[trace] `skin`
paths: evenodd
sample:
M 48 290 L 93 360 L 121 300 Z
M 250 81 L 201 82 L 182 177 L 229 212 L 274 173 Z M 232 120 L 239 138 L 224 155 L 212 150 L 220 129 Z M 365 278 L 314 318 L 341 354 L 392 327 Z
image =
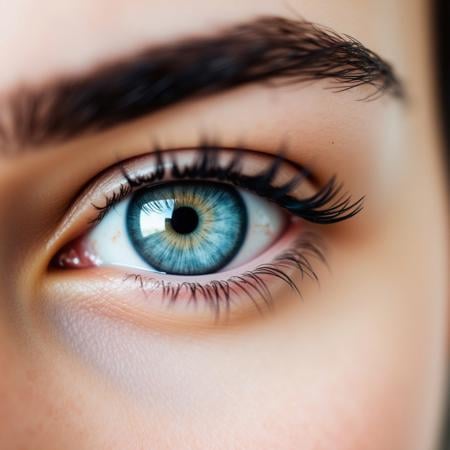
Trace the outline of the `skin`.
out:
M 436 446 L 442 412 L 446 360 L 447 312 L 447 230 L 442 153 L 434 93 L 428 2 L 419 0 L 305 1 L 248 0 L 244 2 L 127 0 L 18 1 L 0 6 L 0 93 L 4 94 L 22 83 L 37 84 L 60 75 L 81 72 L 97 62 L 174 38 L 206 33 L 263 14 L 303 17 L 353 36 L 394 64 L 410 95 L 407 106 L 387 97 L 375 102 L 358 102 L 361 92 L 331 93 L 323 82 L 280 88 L 255 85 L 201 100 L 191 101 L 107 132 L 93 134 L 17 156 L 0 156 L 0 398 L 1 449 L 177 449 L 432 450 Z M 99 276 L 80 271 L 75 275 L 48 273 L 48 262 L 56 252 L 82 229 L 81 220 L 67 223 L 66 216 L 81 188 L 100 172 L 120 160 L 145 154 L 153 137 L 165 147 L 195 146 L 202 131 L 219 136 L 222 144 L 231 146 L 243 138 L 247 147 L 273 154 L 288 136 L 288 158 L 311 167 L 322 181 L 335 173 L 355 198 L 366 195 L 364 212 L 350 221 L 319 229 L 327 246 L 328 267 L 316 265 L 321 287 L 309 280 L 301 285 L 304 302 L 288 289 L 277 287 L 275 311 L 262 317 L 253 312 L 216 326 L 203 312 L 197 317 L 178 306 L 171 313 L 159 306 L 141 306 L 137 287 L 104 282 L 100 291 L 92 287 Z

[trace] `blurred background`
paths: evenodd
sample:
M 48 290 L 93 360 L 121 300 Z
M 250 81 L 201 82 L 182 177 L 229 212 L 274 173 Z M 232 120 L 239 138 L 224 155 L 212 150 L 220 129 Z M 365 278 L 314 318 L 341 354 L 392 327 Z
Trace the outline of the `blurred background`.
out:
M 450 0 L 436 0 L 435 17 L 437 36 L 437 58 L 439 62 L 439 68 L 438 73 L 441 90 L 439 97 L 443 114 L 442 126 L 446 142 L 446 169 L 449 176 L 447 177 L 449 187 L 450 173 Z M 450 449 L 450 361 L 449 364 L 449 377 L 447 397 L 447 411 L 444 430 L 442 449 L 446 450 Z

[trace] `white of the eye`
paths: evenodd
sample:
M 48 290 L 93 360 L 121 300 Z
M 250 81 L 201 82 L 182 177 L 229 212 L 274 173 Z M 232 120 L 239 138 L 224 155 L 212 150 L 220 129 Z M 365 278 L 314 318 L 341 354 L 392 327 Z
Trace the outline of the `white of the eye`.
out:
M 151 267 L 141 258 L 134 248 L 128 236 L 126 226 L 126 213 L 130 199 L 126 199 L 110 210 L 99 224 L 90 231 L 86 237 L 86 243 L 100 262 L 100 265 L 113 265 L 133 268 L 143 270 L 152 271 Z M 277 206 L 258 196 L 243 190 L 239 190 L 242 196 L 248 212 L 248 228 L 245 241 L 235 257 L 222 271 L 234 268 L 246 263 L 260 254 L 275 241 L 285 226 L 285 217 Z M 162 212 L 159 217 L 144 214 L 141 218 L 147 217 L 145 224 L 140 224 L 149 234 L 156 228 L 160 229 L 161 223 L 166 220 L 166 215 Z
M 259 255 L 273 243 L 280 234 L 284 227 L 285 223 L 285 218 L 278 207 L 274 204 L 258 196 L 247 191 L 239 190 L 242 197 L 247 208 L 248 218 L 248 228 L 245 240 L 241 248 L 233 260 L 222 270 L 226 270 L 237 267 L 245 263 Z
M 86 237 L 86 242 L 88 247 L 101 262 L 100 265 L 114 265 L 146 270 L 153 270 L 149 266 L 139 255 L 135 250 L 128 236 L 126 225 L 126 214 L 128 205 L 130 200 L 126 199 L 118 204 L 109 211 L 98 225 L 93 228 Z

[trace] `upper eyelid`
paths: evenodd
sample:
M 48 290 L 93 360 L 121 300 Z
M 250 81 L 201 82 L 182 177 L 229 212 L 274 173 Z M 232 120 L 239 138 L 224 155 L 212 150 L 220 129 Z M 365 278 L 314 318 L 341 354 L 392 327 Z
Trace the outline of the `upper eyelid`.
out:
M 296 198 L 294 193 L 299 187 L 316 180 L 313 174 L 305 168 L 284 158 L 281 151 L 275 156 L 249 149 L 202 145 L 197 148 L 174 149 L 162 152 L 158 148 L 150 156 L 155 162 L 154 170 L 139 174 L 133 174 L 129 169 L 131 162 L 120 163 L 118 169 L 123 178 L 117 189 L 105 198 L 103 205 L 91 203 L 98 213 L 91 223 L 98 223 L 112 207 L 137 189 L 150 186 L 156 182 L 166 181 L 167 171 L 166 162 L 169 158 L 171 179 L 212 179 L 229 182 L 274 202 L 294 215 L 314 223 L 328 224 L 338 222 L 352 217 L 362 210 L 363 197 L 353 202 L 349 194 L 341 192 L 341 187 L 334 176 L 322 187 L 303 194 L 302 198 Z M 263 169 L 250 167 L 250 173 L 242 168 L 248 157 L 269 159 L 270 163 Z M 172 155 L 182 152 L 196 152 L 197 158 L 184 166 Z M 279 173 L 283 174 L 282 167 L 291 169 L 291 175 L 280 180 Z M 218 161 L 225 152 L 229 152 L 228 157 L 221 165 Z M 132 160 L 135 164 L 145 158 L 141 156 Z
M 278 182 L 279 185 L 291 183 L 294 177 L 304 178 L 310 185 L 309 194 L 315 192 L 316 178 L 309 170 L 299 164 L 284 158 L 281 149 L 276 153 L 272 154 L 244 147 L 229 147 L 218 144 L 202 142 L 198 146 L 173 148 L 161 150 L 157 145 L 151 153 L 132 158 L 128 160 L 119 162 L 111 168 L 120 179 L 115 190 L 111 192 L 110 196 L 104 198 L 105 202 L 102 206 L 91 202 L 95 209 L 100 211 L 111 206 L 133 192 L 133 190 L 148 186 L 155 182 L 182 179 L 206 179 L 206 178 L 231 182 L 229 175 L 225 181 L 223 177 L 207 176 L 201 170 L 202 161 L 209 156 L 220 157 L 226 155 L 226 161 L 218 164 L 225 173 L 231 161 L 245 160 L 241 156 L 245 155 L 247 162 L 253 164 L 247 164 L 247 171 L 243 168 L 237 170 L 245 177 L 252 173 L 260 173 L 268 169 L 283 166 L 285 170 Z M 148 159 L 153 159 L 153 165 L 150 170 L 142 169 Z M 155 177 L 159 170 L 157 166 L 161 164 L 165 167 L 164 174 Z M 196 175 L 182 176 L 186 170 L 197 170 Z M 180 153 L 184 154 L 188 162 L 180 162 Z M 107 173 L 106 178 L 113 176 Z M 250 190 L 248 186 L 240 186 Z M 256 166 L 259 160 L 260 166 Z M 173 171 L 179 171 L 178 175 Z

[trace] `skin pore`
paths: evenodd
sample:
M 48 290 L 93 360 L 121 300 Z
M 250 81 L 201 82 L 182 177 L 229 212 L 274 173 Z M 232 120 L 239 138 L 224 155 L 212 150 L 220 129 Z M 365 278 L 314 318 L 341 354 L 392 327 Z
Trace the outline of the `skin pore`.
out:
M 331 79 L 282 85 L 266 82 L 246 84 L 185 100 L 125 123 L 59 140 L 16 146 L 7 142 L 0 157 L 0 354 L 0 436 L 0 448 L 11 449 L 207 449 L 434 450 L 439 432 L 446 360 L 446 245 L 445 198 L 437 113 L 433 100 L 433 66 L 427 1 L 322 1 L 201 1 L 40 1 L 22 0 L 0 7 L 0 57 L 6 70 L 0 71 L 0 100 L 23 88 L 38 89 L 62 78 L 82 77 L 105 63 L 114 62 L 151 47 L 160 47 L 186 39 L 207 37 L 262 16 L 300 17 L 354 37 L 391 64 L 408 93 L 406 102 L 387 94 L 373 101 L 360 101 L 373 91 L 368 85 L 337 93 Z M 48 269 L 58 251 L 88 229 L 76 203 L 93 215 L 93 197 L 85 194 L 102 173 L 121 162 L 148 155 L 156 144 L 164 150 L 196 148 L 205 135 L 226 148 L 242 147 L 275 156 L 284 148 L 284 158 L 311 170 L 319 187 L 335 175 L 354 201 L 364 196 L 364 210 L 351 219 L 331 225 L 300 224 L 300 229 L 315 231 L 324 242 L 326 263 L 313 262 L 319 282 L 298 279 L 302 299 L 286 286 L 274 283 L 273 311 L 262 315 L 253 309 L 216 324 L 201 308 L 198 314 L 177 303 L 171 309 L 143 297 L 141 286 L 125 281 L 116 267 L 71 271 Z M 0 102 L 0 117 L 9 124 L 6 103 Z

